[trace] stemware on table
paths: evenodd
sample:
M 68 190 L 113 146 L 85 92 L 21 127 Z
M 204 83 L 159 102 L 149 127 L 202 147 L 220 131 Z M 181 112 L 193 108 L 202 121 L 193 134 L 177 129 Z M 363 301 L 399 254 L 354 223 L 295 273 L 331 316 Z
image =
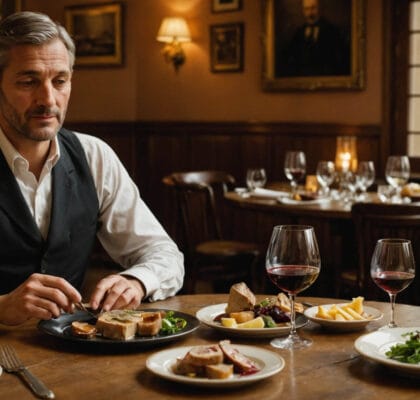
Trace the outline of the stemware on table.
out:
M 415 264 L 411 242 L 410 240 L 397 238 L 393 239 L 379 239 L 375 247 L 371 262 L 371 276 L 376 285 L 388 293 L 390 299 L 391 309 L 391 317 L 387 327 L 392 328 L 397 327 L 395 320 L 395 307 L 396 295 L 407 287 L 413 280 L 415 276 Z
M 319 161 L 317 165 L 316 174 L 317 180 L 321 188 L 321 193 L 327 195 L 329 192 L 329 188 L 335 179 L 335 164 L 331 161 Z
M 402 202 L 401 193 L 402 187 L 408 182 L 410 175 L 410 164 L 408 156 L 389 156 L 387 160 L 385 172 L 386 181 L 396 190 L 396 194 L 394 197 L 393 202 L 400 203 Z
M 291 326 L 288 338 L 276 338 L 271 341 L 272 347 L 287 349 L 295 349 L 309 346 L 312 344 L 312 340 L 302 338 L 297 334 L 296 329 L 295 309 L 294 308 L 296 294 L 308 288 L 317 278 L 320 272 L 321 263 L 316 236 L 313 227 L 304 225 L 280 225 L 274 227 L 267 252 L 266 259 L 266 271 L 271 281 L 281 290 L 285 291 L 289 296 L 291 304 L 291 310 L 290 314 Z
M 247 186 L 249 191 L 251 192 L 258 188 L 264 187 L 267 181 L 267 179 L 266 172 L 264 168 L 257 168 L 255 169 L 249 169 L 247 170 L 246 179 Z
M 360 189 L 361 193 L 358 199 L 362 201 L 366 199 L 366 193 L 368 188 L 374 183 L 375 179 L 375 167 L 373 161 L 360 161 L 356 173 L 356 184 L 358 189 Z
M 293 198 L 297 191 L 298 186 L 298 182 L 305 176 L 306 172 L 306 160 L 305 153 L 301 151 L 288 151 L 285 156 L 284 167 L 284 172 L 291 185 L 291 197 Z

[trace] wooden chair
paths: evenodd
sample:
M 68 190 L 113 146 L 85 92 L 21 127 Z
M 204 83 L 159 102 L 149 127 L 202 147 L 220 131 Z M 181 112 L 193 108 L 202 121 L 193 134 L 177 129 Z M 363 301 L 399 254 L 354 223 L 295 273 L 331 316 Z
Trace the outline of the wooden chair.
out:
M 355 203 L 352 208 L 352 218 L 354 222 L 358 254 L 358 266 L 354 270 L 346 271 L 341 271 L 339 278 L 340 286 L 349 288 L 353 295 L 362 294 L 367 299 L 384 300 L 386 293 L 376 286 L 370 276 L 370 263 L 377 240 L 383 238 L 402 238 L 411 240 L 416 264 L 420 266 L 420 206 L 415 204 L 401 205 L 396 205 L 369 203 Z M 397 295 L 397 302 L 420 305 L 420 272 L 418 269 L 416 278 L 409 287 Z
M 177 212 L 177 220 L 180 224 L 182 238 L 178 244 L 185 254 L 186 276 L 183 291 L 187 293 L 194 293 L 198 280 L 213 282 L 213 291 L 226 291 L 232 283 L 244 280 L 252 289 L 256 290 L 254 283 L 257 279 L 256 270 L 261 248 L 256 244 L 230 240 L 224 240 L 224 234 L 221 221 L 226 221 L 228 217 L 224 207 L 223 194 L 234 185 L 235 179 L 228 173 L 221 171 L 195 171 L 193 172 L 178 172 L 165 177 L 162 181 L 173 190 Z

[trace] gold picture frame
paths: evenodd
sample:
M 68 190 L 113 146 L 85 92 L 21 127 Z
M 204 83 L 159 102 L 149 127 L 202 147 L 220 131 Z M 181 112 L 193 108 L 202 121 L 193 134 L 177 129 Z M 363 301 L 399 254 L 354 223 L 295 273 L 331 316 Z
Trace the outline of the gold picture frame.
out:
M 237 11 L 242 9 L 242 0 L 211 0 L 211 9 L 212 13 L 219 13 L 224 12 Z
M 238 23 L 216 24 L 210 26 L 210 53 L 211 71 L 215 73 L 226 72 L 239 72 L 243 71 L 244 63 L 244 24 L 240 22 Z
M 76 46 L 76 66 L 120 66 L 123 62 L 123 28 L 122 23 L 123 15 L 123 6 L 121 2 L 65 7 L 65 26 L 75 42 Z
M 263 65 L 262 82 L 263 90 L 270 91 L 288 91 L 345 90 L 362 90 L 365 86 L 365 12 L 363 0 L 323 0 L 321 13 L 319 20 L 314 13 L 310 15 L 314 10 L 303 10 L 302 1 L 278 0 L 263 0 Z M 306 41 L 308 37 L 312 37 L 312 41 L 316 41 L 316 49 L 314 44 L 308 45 Z M 305 24 L 311 17 L 314 24 Z M 311 4 L 315 6 L 319 3 L 315 1 Z
M 21 11 L 21 0 L 0 0 L 0 19 L 7 17 L 7 16 L 16 12 Z

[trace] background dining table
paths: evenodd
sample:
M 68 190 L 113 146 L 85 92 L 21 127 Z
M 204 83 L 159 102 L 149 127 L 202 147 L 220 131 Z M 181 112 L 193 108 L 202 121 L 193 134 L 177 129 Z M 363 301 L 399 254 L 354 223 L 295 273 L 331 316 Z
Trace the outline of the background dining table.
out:
M 325 296 L 331 293 L 331 287 L 337 287 L 335 279 L 340 269 L 352 269 L 356 262 L 357 247 L 354 238 L 354 226 L 351 213 L 351 204 L 338 200 L 334 200 L 318 202 L 305 201 L 284 203 L 275 198 L 250 195 L 248 196 L 232 191 L 226 193 L 224 197 L 227 210 L 226 215 L 229 220 L 225 236 L 234 240 L 256 243 L 267 249 L 274 225 L 294 224 L 314 226 L 322 260 L 323 274 L 309 290 L 308 295 Z M 258 282 L 258 289 L 264 293 L 269 288 Z M 334 296 L 340 295 L 334 292 Z
M 246 386 L 228 389 L 196 387 L 169 381 L 156 376 L 146 369 L 146 359 L 157 351 L 171 348 L 210 344 L 228 338 L 226 334 L 205 325 L 177 341 L 155 347 L 141 348 L 100 348 L 85 346 L 48 335 L 37 329 L 37 321 L 32 320 L 18 327 L 0 326 L 0 344 L 8 344 L 14 347 L 29 370 L 43 380 L 46 385 L 54 391 L 57 399 L 149 399 L 250 399 L 339 399 L 387 399 L 398 400 L 418 399 L 420 386 L 420 376 L 413 378 L 402 376 L 384 366 L 365 360 L 355 351 L 354 342 L 359 336 L 376 330 L 389 320 L 389 305 L 386 301 L 365 303 L 380 310 L 385 314 L 382 320 L 372 322 L 361 331 L 340 333 L 325 330 L 312 321 L 299 330 L 300 335 L 313 339 L 312 347 L 293 351 L 275 349 L 269 345 L 270 339 L 231 338 L 232 343 L 260 347 L 277 353 L 285 359 L 285 368 L 270 378 Z M 226 302 L 228 294 L 199 294 L 195 295 L 181 295 L 159 302 L 142 304 L 141 308 L 157 308 L 177 310 L 193 315 L 201 308 Z M 0 399 L 33 399 L 33 395 L 17 376 L 4 372 L 0 379 Z M 420 307 L 398 304 L 396 308 L 397 321 L 401 326 L 420 327 Z M 300 297 L 299 300 L 315 304 L 338 303 L 337 299 L 310 297 Z M 260 301 L 266 296 L 257 296 Z

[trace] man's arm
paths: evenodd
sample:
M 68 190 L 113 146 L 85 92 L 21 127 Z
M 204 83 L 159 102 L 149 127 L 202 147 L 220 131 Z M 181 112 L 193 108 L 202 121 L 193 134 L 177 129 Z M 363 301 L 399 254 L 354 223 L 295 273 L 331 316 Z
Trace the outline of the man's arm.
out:
M 133 287 L 137 286 L 137 292 L 140 296 L 140 300 L 145 297 L 155 300 L 163 299 L 176 294 L 183 284 L 184 272 L 183 255 L 141 198 L 138 189 L 130 177 L 113 150 L 106 144 L 97 138 L 78 134 L 88 160 L 97 191 L 100 209 L 98 237 L 104 248 L 113 259 L 126 270 L 119 275 L 120 279 L 117 288 L 113 277 L 100 281 L 90 300 L 95 303 L 110 304 L 115 303 L 114 309 L 117 304 L 132 305 L 133 299 L 126 293 L 132 293 Z M 119 295 L 120 300 L 107 300 L 110 290 L 114 292 L 112 297 Z M 125 295 L 130 300 L 124 300 Z

